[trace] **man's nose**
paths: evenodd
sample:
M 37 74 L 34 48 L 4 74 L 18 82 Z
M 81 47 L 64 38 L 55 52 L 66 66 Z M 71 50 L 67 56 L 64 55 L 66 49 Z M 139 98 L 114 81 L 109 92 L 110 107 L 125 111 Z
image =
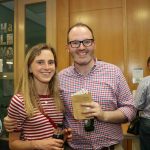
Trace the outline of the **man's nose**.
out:
M 84 42 L 81 42 L 79 47 L 80 49 L 84 49 L 85 47 L 83 43 Z

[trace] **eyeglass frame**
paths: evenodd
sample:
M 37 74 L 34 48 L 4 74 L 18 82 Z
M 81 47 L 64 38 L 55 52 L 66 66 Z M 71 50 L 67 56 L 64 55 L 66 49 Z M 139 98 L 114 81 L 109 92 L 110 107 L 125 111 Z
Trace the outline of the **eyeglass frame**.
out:
M 71 45 L 72 48 L 79 48 L 81 46 L 81 42 L 85 47 L 88 47 L 92 45 L 94 41 L 94 39 L 84 39 L 86 40 L 78 41 L 80 40 L 69 41 L 68 44 Z M 74 41 L 79 42 L 79 45 L 76 47 L 72 47 L 72 43 L 70 42 L 76 42 Z M 86 46 L 88 45 L 84 45 L 86 44 L 83 42 L 87 40 L 90 40 L 91 44 L 90 42 L 90 45 Z

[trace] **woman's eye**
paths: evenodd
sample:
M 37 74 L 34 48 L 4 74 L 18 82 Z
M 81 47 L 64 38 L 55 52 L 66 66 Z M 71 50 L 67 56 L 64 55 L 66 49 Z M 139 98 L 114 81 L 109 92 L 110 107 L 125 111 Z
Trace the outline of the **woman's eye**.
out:
M 37 61 L 37 64 L 42 65 L 47 64 L 51 65 L 55 64 L 55 61 L 53 60 L 51 60 L 47 62 L 43 61 Z
M 49 64 L 54 64 L 56 63 L 52 60 L 53 61 L 49 61 Z
M 41 61 L 37 61 L 38 64 L 43 64 L 45 62 Z

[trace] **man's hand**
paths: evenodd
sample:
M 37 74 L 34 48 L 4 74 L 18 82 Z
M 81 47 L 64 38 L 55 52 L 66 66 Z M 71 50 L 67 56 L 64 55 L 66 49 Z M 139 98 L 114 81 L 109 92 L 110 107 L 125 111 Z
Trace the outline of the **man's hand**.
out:
M 96 102 L 92 102 L 90 103 L 86 103 L 81 105 L 82 107 L 86 107 L 87 108 L 86 111 L 83 112 L 83 114 L 85 114 L 87 118 L 92 118 L 96 117 L 98 120 L 106 122 L 115 123 L 122 123 L 127 122 L 127 118 L 125 116 L 123 112 L 118 109 L 109 111 L 103 111 L 100 105 Z
M 101 106 L 96 102 L 89 102 L 91 103 L 86 103 L 81 105 L 81 106 L 87 108 L 83 110 L 87 110 L 82 113 L 85 114 L 87 118 L 94 118 L 95 117 L 99 120 L 104 120 L 104 111 L 102 111 Z
M 7 116 L 4 118 L 4 122 L 3 123 L 5 128 L 7 132 L 13 132 L 17 127 L 17 121 L 15 119 L 11 119 L 11 118 Z
M 71 128 L 68 128 L 64 129 L 64 141 L 68 141 L 66 142 L 72 141 L 72 132 Z

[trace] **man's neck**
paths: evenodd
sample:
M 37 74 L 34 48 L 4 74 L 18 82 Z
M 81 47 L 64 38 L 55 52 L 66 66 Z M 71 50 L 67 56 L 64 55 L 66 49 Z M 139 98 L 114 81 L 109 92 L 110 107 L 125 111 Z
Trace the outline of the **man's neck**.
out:
M 78 71 L 80 73 L 83 75 L 87 75 L 91 70 L 93 67 L 95 63 L 94 59 L 92 59 L 88 64 L 84 65 L 75 64 L 75 67 Z

